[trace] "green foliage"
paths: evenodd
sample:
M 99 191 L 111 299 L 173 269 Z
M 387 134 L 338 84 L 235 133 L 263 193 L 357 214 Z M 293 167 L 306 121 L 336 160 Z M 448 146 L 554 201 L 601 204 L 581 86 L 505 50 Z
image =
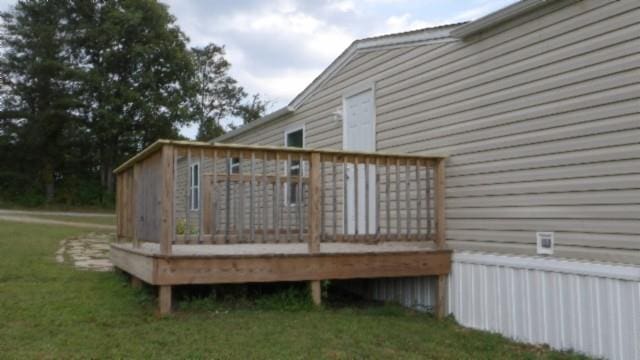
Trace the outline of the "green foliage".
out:
M 228 73 L 230 63 L 225 59 L 224 47 L 211 44 L 203 48 L 188 49 L 188 40 L 165 5 L 155 0 L 50 1 L 46 0 L 21 0 L 7 11 L 0 13 L 0 145 L 0 185 L 0 199 L 21 204 L 62 203 L 70 205 L 113 206 L 115 182 L 113 172 L 115 167 L 159 138 L 178 139 L 180 126 L 195 122 L 200 124 L 198 138 L 205 141 L 220 135 L 225 131 L 220 123 L 223 118 L 249 111 L 255 116 L 264 111 L 260 101 L 244 109 L 242 101 L 247 95 Z
M 315 308 L 308 291 L 298 288 L 290 287 L 272 294 L 268 294 L 258 297 L 255 301 L 256 307 L 261 310 L 282 311 L 308 311 Z
M 259 94 L 255 94 L 251 97 L 250 101 L 239 105 L 235 110 L 234 115 L 238 116 L 243 120 L 243 124 L 247 124 L 260 118 L 264 115 L 271 102 L 261 99 Z
M 224 58 L 225 52 L 224 47 L 213 44 L 200 48 L 192 48 L 191 50 L 195 72 L 194 83 L 196 90 L 196 95 L 193 100 L 195 112 L 199 122 L 197 140 L 206 141 L 216 137 L 224 133 L 221 120 L 233 113 L 235 109 L 239 106 L 240 102 L 246 95 L 242 87 L 238 86 L 236 81 L 228 74 L 231 64 Z
M 191 234 L 192 235 L 197 235 L 199 231 L 199 226 L 194 224 L 190 224 L 188 231 L 187 230 L 187 222 L 185 218 L 180 218 L 182 219 L 177 219 L 176 224 L 176 234 L 179 235 Z
M 54 182 L 58 171 L 65 163 L 65 150 L 72 146 L 72 139 L 77 125 L 75 113 L 78 109 L 78 105 L 73 96 L 73 90 L 75 83 L 72 78 L 72 70 L 65 47 L 64 35 L 69 31 L 64 20 L 66 7 L 54 1 L 18 1 L 13 11 L 1 13 L 2 27 L 0 34 L 0 71 L 4 76 L 4 84 L 1 88 L 0 133 L 3 154 L 0 158 L 3 169 L 8 169 L 38 179 L 48 200 L 52 200 L 54 193 Z M 35 189 L 24 188 L 29 193 Z
M 246 285 L 236 285 L 232 286 L 215 286 L 213 292 L 207 296 L 186 296 L 179 304 L 180 311 L 192 311 L 227 312 L 237 310 L 248 309 L 262 311 L 283 311 L 287 312 L 306 311 L 311 311 L 316 308 L 312 302 L 308 291 L 300 287 L 291 286 L 277 289 L 276 291 L 264 293 L 260 292 L 249 294 L 245 291 L 238 291 L 239 288 L 246 290 Z

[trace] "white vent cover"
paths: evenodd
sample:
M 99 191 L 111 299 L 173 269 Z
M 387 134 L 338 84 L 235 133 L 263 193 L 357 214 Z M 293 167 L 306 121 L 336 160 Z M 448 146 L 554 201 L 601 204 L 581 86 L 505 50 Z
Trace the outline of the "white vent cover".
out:
M 552 255 L 554 251 L 554 232 L 536 232 L 537 246 L 537 254 L 548 255 Z

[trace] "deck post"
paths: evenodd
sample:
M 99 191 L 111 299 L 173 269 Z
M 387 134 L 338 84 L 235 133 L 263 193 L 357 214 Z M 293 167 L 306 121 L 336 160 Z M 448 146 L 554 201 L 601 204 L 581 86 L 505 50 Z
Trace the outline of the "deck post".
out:
M 309 230 L 308 246 L 310 253 L 316 253 L 320 251 L 321 214 L 322 210 L 321 197 L 321 182 L 323 181 L 320 170 L 321 164 L 321 157 L 319 153 L 313 152 L 310 156 L 309 192 L 309 224 L 308 222 Z
M 308 248 L 310 253 L 318 253 L 320 249 L 321 213 L 322 209 L 321 205 L 321 183 L 323 180 L 321 177 L 321 155 L 316 152 L 312 152 L 310 156 L 309 192 L 309 220 L 308 224 L 309 228 Z M 317 280 L 309 281 L 310 290 L 313 303 L 317 306 L 321 305 L 321 283 Z
M 161 205 L 161 226 L 159 243 L 160 241 L 160 250 L 163 255 L 167 255 L 171 254 L 172 243 L 175 231 L 174 226 L 174 158 L 175 154 L 173 145 L 165 144 L 162 148 L 162 182 Z
M 168 285 L 162 285 L 158 287 L 158 295 L 159 315 L 164 316 L 170 314 L 172 309 L 172 286 Z
M 312 300 L 314 304 L 314 305 L 319 306 L 321 305 L 321 281 L 317 280 L 314 280 L 309 282 L 310 289 Z
M 435 242 L 438 249 L 442 249 L 445 247 L 446 235 L 446 226 L 445 203 L 446 194 L 445 193 L 446 189 L 445 184 L 445 159 L 440 159 L 436 161 L 434 171 L 435 208 L 436 232 Z
M 122 202 L 123 194 L 122 196 L 123 190 L 123 179 L 124 175 L 122 174 L 116 174 L 116 195 L 115 200 L 116 209 L 115 207 L 116 213 L 116 237 L 115 241 L 120 242 L 123 237 L 123 233 L 122 230 L 123 226 L 122 222 L 123 214 L 123 200 Z
M 142 280 L 134 275 L 131 275 L 130 279 L 131 285 L 133 288 L 137 289 L 142 288 L 143 283 Z
M 140 203 L 144 199 L 140 196 L 141 188 L 142 163 L 134 163 L 132 174 L 133 178 L 133 188 L 132 195 L 133 201 L 132 200 L 133 207 L 132 214 L 133 220 L 132 243 L 135 248 L 140 247 L 139 236 L 141 235 L 140 228 L 141 228 L 140 223 L 141 216 L 140 211 Z
M 445 249 L 446 235 L 446 224 L 445 203 L 446 199 L 445 172 L 445 159 L 443 158 L 436 161 L 434 171 L 435 208 L 436 232 L 435 242 L 438 250 Z M 447 275 L 439 275 L 437 278 L 437 293 L 435 311 L 436 317 L 440 319 L 444 317 L 446 311 L 445 306 L 447 299 L 447 288 L 446 283 L 447 279 Z

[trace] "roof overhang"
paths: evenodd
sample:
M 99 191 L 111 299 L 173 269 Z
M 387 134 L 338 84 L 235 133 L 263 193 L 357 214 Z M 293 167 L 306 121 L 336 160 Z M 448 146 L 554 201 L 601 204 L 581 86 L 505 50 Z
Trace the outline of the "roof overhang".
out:
M 515 18 L 558 0 L 520 0 L 520 1 L 489 14 L 478 19 L 458 27 L 451 32 L 451 36 L 457 38 L 463 38 L 467 37 Z M 576 2 L 580 0 L 572 0 Z
M 265 123 L 287 115 L 292 113 L 295 110 L 290 106 L 285 106 L 258 119 L 233 130 L 222 135 L 210 141 L 212 143 L 217 142 L 221 142 L 225 140 L 236 136 L 244 132 L 259 126 Z

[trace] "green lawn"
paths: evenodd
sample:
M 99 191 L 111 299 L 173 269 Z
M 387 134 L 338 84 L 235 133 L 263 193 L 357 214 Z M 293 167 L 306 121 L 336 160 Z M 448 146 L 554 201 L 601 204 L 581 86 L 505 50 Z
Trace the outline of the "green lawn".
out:
M 267 359 L 290 358 L 367 358 L 464 359 L 531 358 L 568 359 L 576 356 L 518 344 L 499 336 L 460 328 L 452 320 L 437 321 L 428 315 L 402 310 L 396 307 L 375 307 L 369 306 L 311 309 L 304 307 L 297 311 L 271 310 L 266 306 L 236 304 L 229 307 L 202 300 L 182 303 L 182 309 L 169 318 L 159 319 L 154 316 L 154 306 L 149 290 L 135 290 L 129 287 L 124 276 L 114 273 L 100 273 L 75 270 L 68 265 L 57 264 L 53 259 L 60 239 L 81 234 L 87 230 L 57 226 L 29 225 L 0 221 L 0 353 L 3 358 L 214 358 Z

